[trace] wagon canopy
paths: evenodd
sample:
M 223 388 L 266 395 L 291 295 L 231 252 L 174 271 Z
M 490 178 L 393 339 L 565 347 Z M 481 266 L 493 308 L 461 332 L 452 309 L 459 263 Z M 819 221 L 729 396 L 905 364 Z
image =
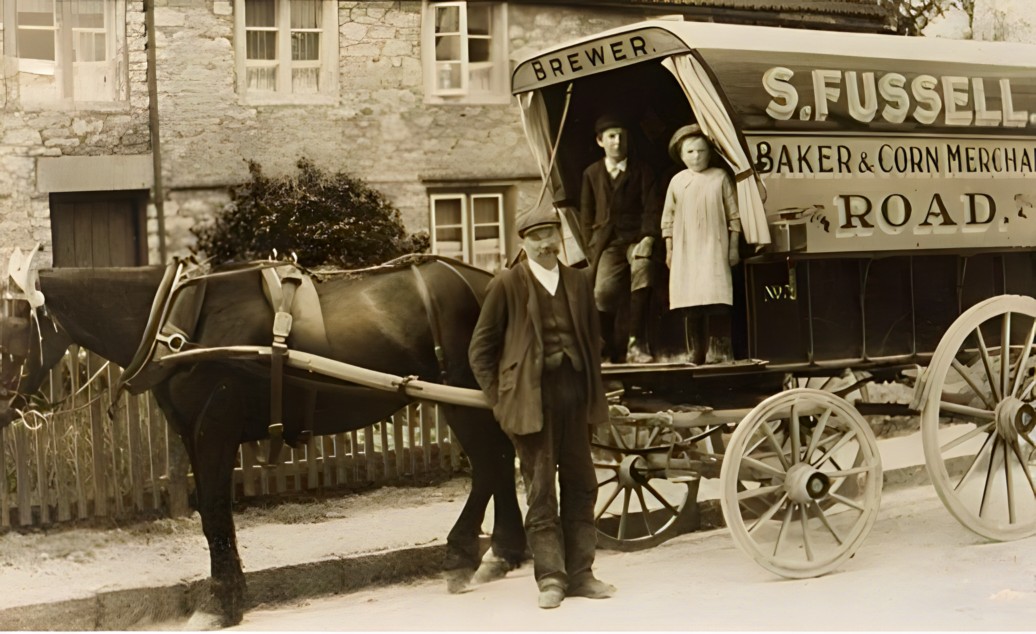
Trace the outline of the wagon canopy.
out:
M 1007 210 L 1025 211 L 1036 201 L 1036 46 L 1012 44 L 657 20 L 614 29 L 544 51 L 519 63 L 512 76 L 512 91 L 518 96 L 529 141 L 545 175 L 549 175 L 557 198 L 570 198 L 580 169 L 591 161 L 595 146 L 567 157 L 576 138 L 590 136 L 594 108 L 618 97 L 639 122 L 650 144 L 664 147 L 667 135 L 690 118 L 696 120 L 724 156 L 736 177 L 745 238 L 759 245 L 771 241 L 767 225 L 788 210 L 826 209 L 845 236 L 855 237 L 853 250 L 961 246 L 960 240 L 934 244 L 914 239 L 928 222 L 928 233 L 965 233 L 965 225 L 999 234 L 993 242 L 1008 247 L 1036 245 L 1036 224 L 1016 221 L 1008 232 Z M 826 251 L 843 250 L 831 230 Z M 651 88 L 674 82 L 678 89 Z

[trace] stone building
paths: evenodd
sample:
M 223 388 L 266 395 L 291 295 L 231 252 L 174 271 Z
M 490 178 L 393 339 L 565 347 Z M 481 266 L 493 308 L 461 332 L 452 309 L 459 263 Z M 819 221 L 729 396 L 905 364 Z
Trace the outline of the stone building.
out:
M 562 1 L 128 0 L 0 0 L 4 105 L 0 111 L 0 246 L 44 244 L 40 265 L 109 265 L 159 263 L 191 247 L 189 227 L 217 212 L 229 200 L 228 187 L 248 179 L 247 161 L 257 161 L 270 176 L 294 172 L 296 160 L 305 156 L 324 169 L 345 171 L 368 181 L 399 207 L 409 230 L 431 229 L 436 250 L 492 267 L 513 250 L 513 219 L 534 204 L 541 185 L 508 84 L 514 63 L 538 49 L 615 26 L 653 17 L 890 33 L 889 16 L 878 0 L 653 0 Z

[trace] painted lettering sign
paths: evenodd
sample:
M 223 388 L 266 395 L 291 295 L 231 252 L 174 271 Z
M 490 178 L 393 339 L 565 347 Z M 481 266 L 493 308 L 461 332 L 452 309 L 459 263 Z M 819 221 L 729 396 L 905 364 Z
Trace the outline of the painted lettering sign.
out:
M 568 47 L 527 60 L 515 69 L 512 80 L 513 93 L 519 93 L 560 82 L 570 81 L 585 76 L 653 59 L 664 57 L 689 50 L 686 44 L 670 32 L 657 28 L 646 28 L 624 32 L 614 36 L 601 38 Z
M 702 51 L 703 56 L 712 68 L 745 130 L 802 131 L 876 131 L 880 132 L 972 134 L 985 133 L 1036 135 L 1036 75 L 1028 68 L 939 62 L 915 63 L 901 60 L 781 53 L 771 57 L 737 51 Z
M 856 136 L 748 135 L 747 139 L 768 194 L 767 207 L 771 216 L 804 227 L 808 252 L 832 252 L 984 247 L 1036 246 L 1036 139 L 947 137 L 937 138 Z

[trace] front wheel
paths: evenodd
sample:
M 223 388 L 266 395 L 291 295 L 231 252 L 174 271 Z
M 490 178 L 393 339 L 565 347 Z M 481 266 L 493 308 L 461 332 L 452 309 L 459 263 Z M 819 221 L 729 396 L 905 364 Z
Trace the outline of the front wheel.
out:
M 725 521 L 740 549 L 765 568 L 786 578 L 808 578 L 828 573 L 854 555 L 870 531 L 879 509 L 882 484 L 881 463 L 875 436 L 864 418 L 846 401 L 829 392 L 807 388 L 797 388 L 771 396 L 753 409 L 742 421 L 732 435 L 725 454 L 720 475 L 722 489 L 721 504 Z

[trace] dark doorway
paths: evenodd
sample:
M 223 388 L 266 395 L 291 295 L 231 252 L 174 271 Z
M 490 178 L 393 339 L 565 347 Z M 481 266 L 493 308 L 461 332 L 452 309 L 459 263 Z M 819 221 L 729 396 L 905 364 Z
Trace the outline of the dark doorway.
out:
M 53 263 L 54 267 L 84 267 L 139 266 L 147 263 L 146 224 L 147 190 L 64 193 L 50 194 L 52 239 L 54 248 Z

